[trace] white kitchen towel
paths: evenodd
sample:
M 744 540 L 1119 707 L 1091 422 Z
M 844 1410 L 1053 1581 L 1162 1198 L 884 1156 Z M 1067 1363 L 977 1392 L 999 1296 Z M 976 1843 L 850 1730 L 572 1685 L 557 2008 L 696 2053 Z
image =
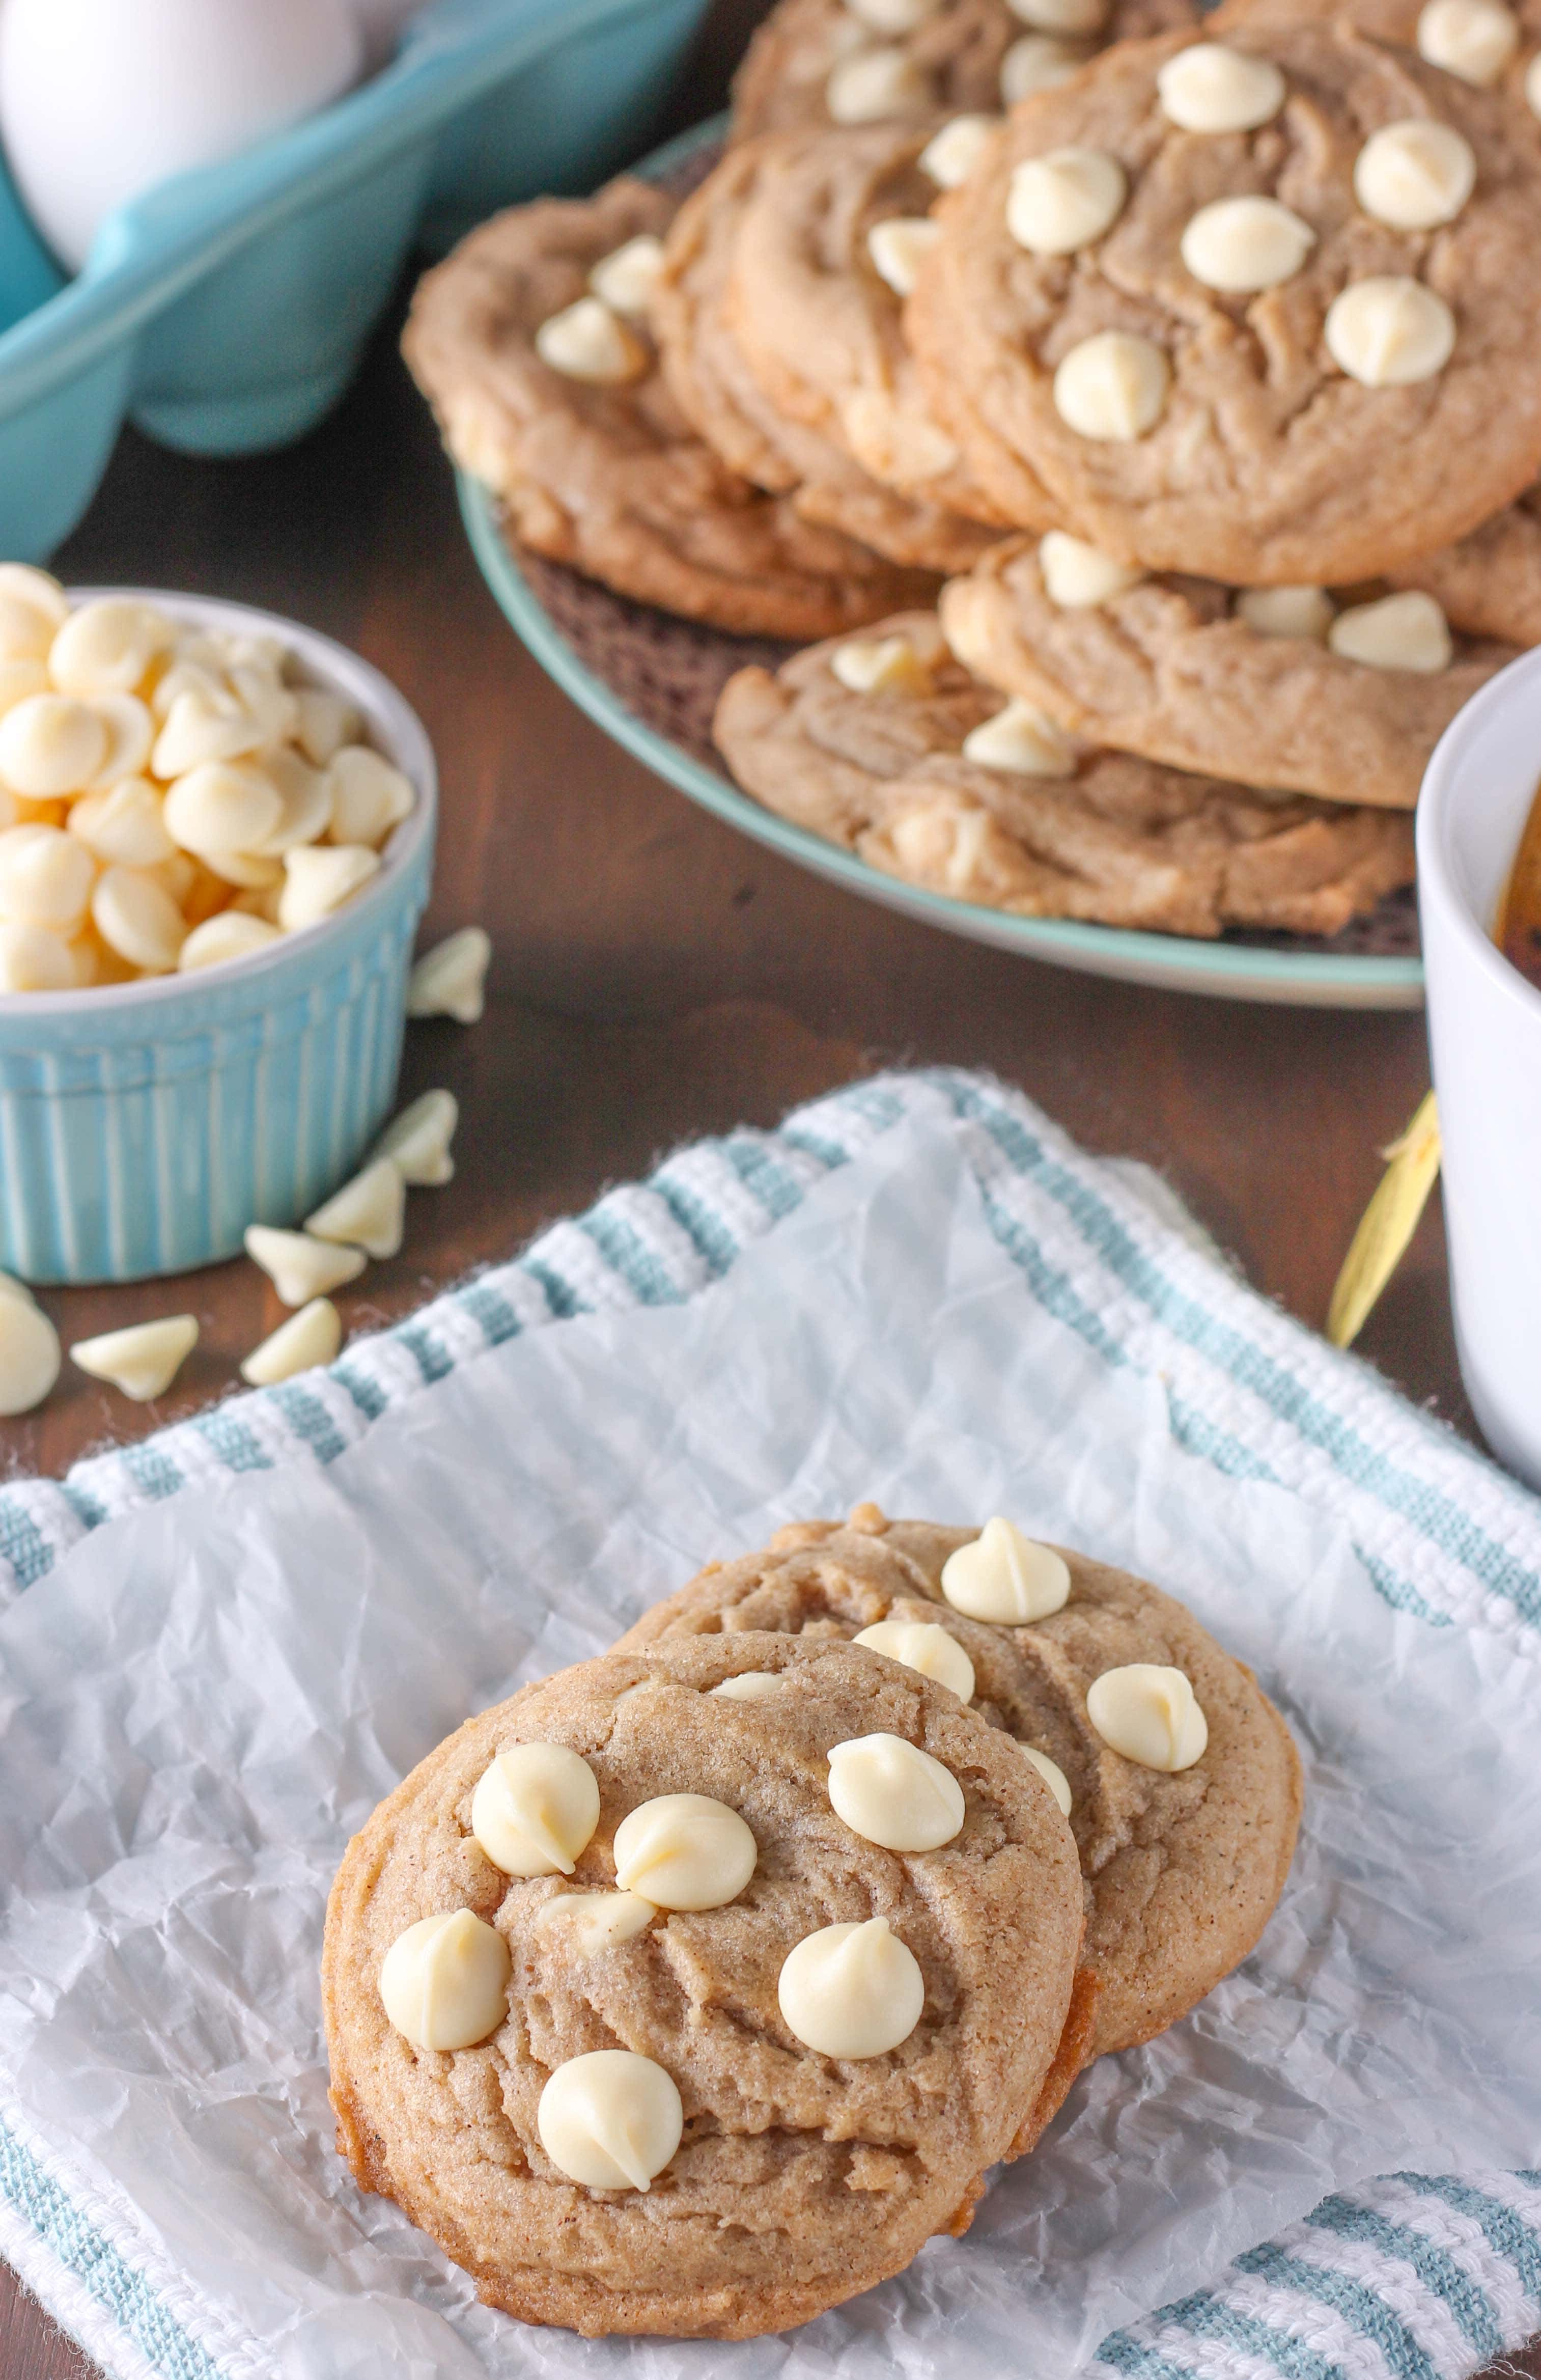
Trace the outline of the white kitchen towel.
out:
M 701 1145 L 309 1379 L 0 1497 L 13 1595 L 0 1620 L 0 2243 L 66 2325 L 115 2374 L 177 2379 L 613 2372 L 619 2380 L 997 2373 L 1058 2380 L 1088 2359 L 1146 2380 L 1453 2380 L 1541 2326 L 1540 2175 L 1541 2073 L 1541 1766 L 1534 1753 L 1541 1507 L 1451 1437 L 1245 1290 L 1138 1170 L 1088 1161 L 1025 1100 L 979 1076 L 885 1076 L 803 1109 L 780 1131 Z M 780 1520 L 865 1498 L 950 1518 L 1001 1510 L 1171 1586 L 1265 1675 L 1296 1728 L 1310 1778 L 1306 1833 L 1284 1904 L 1256 1958 L 1171 2035 L 1084 2077 L 1043 2149 L 997 2181 L 965 2242 L 933 2241 L 901 2281 L 788 2338 L 726 2349 L 534 2334 L 477 2306 L 465 2281 L 384 2203 L 360 2199 L 330 2148 L 314 1973 L 324 1887 L 347 1831 L 464 1712 L 594 1648 L 708 1557 L 758 1543 Z

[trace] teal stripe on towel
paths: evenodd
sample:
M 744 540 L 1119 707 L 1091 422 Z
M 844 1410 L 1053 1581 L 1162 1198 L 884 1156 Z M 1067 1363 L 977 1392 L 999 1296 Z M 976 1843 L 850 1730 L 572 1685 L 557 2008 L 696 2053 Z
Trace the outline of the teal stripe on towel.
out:
M 1336 2193 L 1324 2200 L 1306 2219 L 1311 2228 L 1356 2240 L 1382 2255 L 1410 2264 L 1426 2289 L 1440 2299 L 1477 2354 L 1486 2360 L 1500 2351 L 1504 2338 L 1486 2294 L 1447 2251 L 1411 2226 L 1391 2221 L 1370 2209 Z

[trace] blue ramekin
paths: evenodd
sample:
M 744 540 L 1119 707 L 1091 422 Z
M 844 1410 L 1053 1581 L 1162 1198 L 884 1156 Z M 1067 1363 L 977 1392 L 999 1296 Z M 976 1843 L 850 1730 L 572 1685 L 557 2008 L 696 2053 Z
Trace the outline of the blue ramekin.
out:
M 371 741 L 411 779 L 418 803 L 389 840 L 381 874 L 336 916 L 234 965 L 100 990 L 0 996 L 0 1268 L 35 1284 L 121 1281 L 179 1272 L 236 1255 L 250 1222 L 287 1225 L 304 1217 L 346 1178 L 391 1111 L 399 1074 L 407 979 L 417 929 L 429 895 L 438 805 L 434 759 L 422 723 L 393 686 L 352 652 L 301 625 L 246 606 L 145 589 L 81 589 L 79 596 L 126 591 L 201 628 L 281 638 L 309 679 L 343 693 L 365 714 Z

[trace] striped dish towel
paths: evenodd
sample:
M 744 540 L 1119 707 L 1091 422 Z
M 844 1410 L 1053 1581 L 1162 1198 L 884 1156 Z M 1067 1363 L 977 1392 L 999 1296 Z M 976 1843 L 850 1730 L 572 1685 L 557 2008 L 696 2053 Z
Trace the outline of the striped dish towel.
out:
M 331 1370 L 231 1402 L 145 1443 L 91 1458 L 59 1482 L 18 1482 L 0 1491 L 0 1549 L 10 1591 L 35 1590 L 72 1546 L 115 1517 L 234 1474 L 332 1463 L 382 1417 L 491 1346 L 585 1312 L 683 1303 L 730 1270 L 743 1249 L 774 1232 L 819 1184 L 909 1123 L 951 1134 L 967 1156 L 993 1232 L 1030 1295 L 1107 1367 L 1159 1383 L 1172 1439 L 1222 1474 L 1283 1485 L 1343 1527 L 1381 1597 L 1428 1624 L 1481 1631 L 1511 1659 L 1535 1660 L 1541 1613 L 1541 1516 L 1535 1500 L 1351 1359 L 1337 1354 L 1236 1281 L 1161 1184 L 1141 1169 L 1089 1160 L 1023 1098 L 979 1075 L 940 1071 L 880 1077 L 802 1108 L 777 1133 L 741 1132 L 675 1153 L 644 1183 L 612 1191 L 584 1216 L 549 1230 L 522 1257 L 449 1293 L 395 1329 L 356 1343 Z M 1329 2198 L 1282 2237 L 1241 2256 L 1207 2288 L 1105 2339 L 1097 2362 L 1135 2380 L 1458 2380 L 1541 2329 L 1541 2171 L 1395 2176 Z M 83 2206 L 61 2182 L 42 2143 L 0 2122 L 0 2246 L 84 2347 L 121 2380 L 226 2380 L 239 2367 L 180 2316 L 174 2276 L 153 2272 L 107 2205 Z

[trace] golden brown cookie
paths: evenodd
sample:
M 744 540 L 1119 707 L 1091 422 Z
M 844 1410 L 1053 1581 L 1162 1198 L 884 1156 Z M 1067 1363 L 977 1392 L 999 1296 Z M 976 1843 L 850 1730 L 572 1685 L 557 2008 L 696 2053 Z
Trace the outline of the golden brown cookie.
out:
M 1503 511 L 1456 543 L 1389 575 L 1394 586 L 1426 590 L 1438 601 L 1452 624 L 1471 637 L 1499 638 L 1519 649 L 1541 644 L 1541 486 L 1534 486 Z
M 1187 2011 L 1255 1947 L 1283 1888 L 1292 1855 L 1303 1798 L 1299 1764 L 1285 1724 L 1246 1668 L 1226 1654 L 1179 1603 L 1145 1582 L 1062 1548 L 1071 1590 L 1062 1609 L 1025 1627 L 972 1621 L 948 1603 L 941 1585 L 944 1566 L 978 1531 L 889 1520 L 867 1504 L 845 1524 L 816 1522 L 783 1528 L 764 1551 L 713 1566 L 642 1617 L 616 1649 L 668 1646 L 690 1638 L 734 1643 L 737 1631 L 780 1631 L 805 1644 L 848 1636 L 889 1619 L 942 1625 L 972 1662 L 977 1712 L 1056 1763 L 1071 1789 L 1071 1819 L 1092 1900 L 1084 1957 L 1098 1987 L 1089 2057 L 1148 2041 Z M 1183 1670 L 1207 1722 L 1207 1747 L 1195 1764 L 1169 1775 L 1111 1751 L 1087 1716 L 1087 1692 L 1106 1671 L 1142 1663 Z
M 683 412 L 732 469 L 763 489 L 793 494 L 803 516 L 841 529 L 903 565 L 943 571 L 966 568 L 989 544 L 992 532 L 940 505 L 883 487 L 823 431 L 772 403 L 751 369 L 738 334 L 740 234 L 765 170 L 778 158 L 781 143 L 774 139 L 733 148 L 702 186 L 684 203 L 669 235 L 651 314 L 670 386 Z M 745 291 L 753 294 L 753 257 L 744 257 Z
M 474 2277 L 483 2300 L 522 2318 L 581 2330 L 736 2338 L 786 2329 L 901 2271 L 933 2231 L 965 2228 L 985 2168 L 1010 2152 L 1064 2080 L 1061 2054 L 1082 1936 L 1084 1894 L 1073 1840 L 1050 1791 L 1013 1745 L 940 1687 L 859 1648 L 738 1634 L 613 1653 L 536 1684 L 468 1723 L 417 1767 L 349 1845 L 328 1905 L 323 1990 L 339 2145 L 362 2187 L 388 2194 Z M 548 2082 L 573 2060 L 619 2047 L 652 2063 L 677 2091 L 684 2132 L 646 2189 L 575 2182 L 550 2144 Z M 584 1939 L 560 1904 L 573 1894 L 614 1894 L 622 1823 L 643 1804 L 681 1793 L 722 1803 L 751 1830 L 754 1870 L 720 1905 L 687 1906 L 655 1881 L 663 1908 L 627 1902 L 624 1925 Z M 455 2051 L 416 2048 L 385 2016 L 382 1966 L 405 1930 L 442 1912 L 469 1911 L 506 1946 L 506 2013 L 485 2039 Z M 807 2046 L 783 2014 L 782 1970 L 794 1948 L 828 1927 L 878 1922 L 881 1961 L 916 1970 L 917 1994 L 898 2046 L 877 2054 L 828 2055 Z M 513 1877 L 493 1865 L 471 1830 L 476 1790 L 498 1755 L 543 1742 L 577 1755 L 598 1786 L 598 1814 L 566 1836 L 573 1872 Z M 835 1814 L 831 1748 L 873 1735 L 900 1739 L 900 1761 L 940 1763 L 957 1831 L 922 1852 L 886 1851 Z M 712 1691 L 748 1670 L 774 1680 L 762 1699 L 740 1700 Z
M 1100 603 L 1062 607 L 1049 598 L 1037 540 L 1018 540 L 997 547 L 969 577 L 953 581 L 943 591 L 940 614 L 948 640 L 984 681 L 1039 706 L 1066 730 L 1180 769 L 1211 772 L 1263 789 L 1288 785 L 1329 800 L 1412 810 L 1432 747 L 1463 703 L 1514 656 L 1514 648 L 1458 636 L 1447 665 L 1431 671 L 1374 665 L 1332 650 L 1313 636 L 1262 634 L 1239 613 L 1237 596 L 1211 581 L 1172 576 L 1142 579 Z
M 1252 791 L 1066 737 L 1047 718 L 1021 719 L 949 654 L 932 613 L 891 617 L 855 643 L 837 638 L 797 653 L 774 674 L 757 666 L 737 672 L 721 696 L 713 733 L 739 784 L 780 815 L 855 852 L 886 873 L 950 895 L 1028 917 L 1065 917 L 1206 938 L 1232 926 L 1331 936 L 1414 877 L 1412 821 L 1397 813 Z M 852 688 L 837 673 L 843 657 L 903 645 L 914 661 L 891 660 L 888 684 Z M 993 763 L 969 757 L 968 738 L 992 720 L 1001 739 Z
M 889 565 L 852 539 L 807 520 L 783 498 L 766 494 L 732 474 L 687 426 L 655 364 L 644 322 L 623 317 L 622 336 L 637 346 L 638 376 L 617 382 L 593 382 L 552 368 L 536 349 L 540 327 L 588 296 L 593 268 L 635 239 L 661 237 L 675 202 L 650 185 L 623 178 L 588 202 L 546 200 L 505 213 L 477 231 L 419 286 L 403 346 L 455 462 L 493 489 L 505 505 L 513 532 L 527 545 L 637 600 L 727 631 L 808 638 L 859 624 L 928 591 L 925 577 Z
M 1027 528 L 1042 525 L 1031 487 L 1040 481 L 1074 530 L 1127 564 L 1202 573 L 1229 584 L 1348 583 L 1400 566 L 1464 534 L 1519 493 L 1541 465 L 1541 376 L 1534 370 L 1533 228 L 1541 206 L 1541 146 L 1511 103 L 1335 23 L 1270 15 L 1235 24 L 1223 46 L 1233 90 L 1183 93 L 1187 36 L 1107 51 L 1071 82 L 1025 102 L 976 173 L 937 208 L 943 235 L 921 267 L 905 324 L 933 398 L 987 489 Z M 1445 211 L 1425 228 L 1394 228 L 1407 188 L 1382 163 L 1369 193 L 1361 169 L 1370 140 L 1410 120 L 1427 127 L 1456 159 L 1415 192 L 1412 207 Z M 1250 117 L 1252 129 L 1184 129 L 1184 123 Z
M 1373 38 L 1416 49 L 1426 61 L 1481 88 L 1501 91 L 1535 115 L 1541 115 L 1541 72 L 1533 79 L 1531 71 L 1541 50 L 1541 0 L 1226 0 L 1206 22 L 1214 35 L 1222 39 L 1226 27 L 1273 14 L 1294 18 L 1308 15 L 1346 22 Z

